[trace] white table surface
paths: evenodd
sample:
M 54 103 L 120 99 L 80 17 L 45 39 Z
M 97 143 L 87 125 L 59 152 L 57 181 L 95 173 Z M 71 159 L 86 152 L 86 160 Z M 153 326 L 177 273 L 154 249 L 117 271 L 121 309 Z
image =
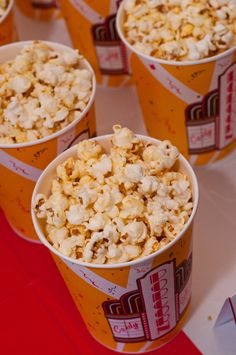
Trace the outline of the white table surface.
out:
M 236 355 L 236 327 L 233 321 L 223 326 L 217 328 L 213 327 L 217 316 L 226 298 L 236 294 L 236 151 L 224 160 L 209 167 L 195 168 L 200 187 L 200 203 L 196 218 L 194 229 L 193 285 L 192 314 L 184 329 L 185 332 L 203 354 L 208 355 Z M 98 134 L 110 133 L 113 124 L 120 123 L 127 126 L 137 133 L 145 134 L 146 132 L 134 87 L 118 89 L 97 89 L 96 106 L 97 128 Z M 63 20 L 58 20 L 50 23 L 34 21 L 23 16 L 16 10 L 16 18 L 17 28 L 20 40 L 41 39 L 55 41 L 70 45 L 71 43 Z M 207 319 L 210 315 L 212 320 Z

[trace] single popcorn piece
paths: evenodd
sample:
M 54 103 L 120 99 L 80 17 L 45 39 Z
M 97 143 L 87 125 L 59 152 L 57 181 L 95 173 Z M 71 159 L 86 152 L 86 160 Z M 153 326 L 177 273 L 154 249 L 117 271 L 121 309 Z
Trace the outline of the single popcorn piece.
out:
M 124 219 L 129 218 L 129 219 L 142 216 L 144 211 L 144 201 L 140 196 L 136 195 L 132 194 L 134 195 L 129 195 L 125 197 L 122 201 L 122 204 L 120 213 L 120 217 Z
M 26 92 L 31 86 L 31 82 L 28 78 L 23 76 L 18 75 L 13 78 L 9 80 L 8 84 L 8 88 L 17 94 L 22 94 Z
M 82 113 L 85 109 L 91 97 L 93 85 L 93 74 L 88 70 L 81 67 L 83 57 L 76 51 L 61 52 L 57 51 L 40 41 L 35 41 L 22 49 L 20 53 L 14 59 L 0 65 L 0 81 L 1 85 L 0 90 L 1 99 L 0 104 L 0 118 L 1 122 L 0 139 L 0 144 L 31 142 L 43 138 L 56 132 L 62 129 L 68 125 L 73 121 L 80 118 Z M 3 0 L 0 4 L 0 10 L 5 2 Z
M 51 191 L 48 197 L 40 193 L 35 197 L 34 208 L 37 218 L 45 220 L 45 232 L 48 240 L 54 248 L 65 255 L 83 262 L 98 264 L 111 264 L 125 262 L 145 257 L 161 249 L 179 235 L 191 215 L 193 207 L 191 186 L 188 178 L 184 173 L 177 171 L 178 150 L 168 140 L 157 143 L 146 143 L 127 128 L 116 125 L 113 127 L 114 133 L 110 140 L 110 152 L 106 151 L 96 140 L 87 140 L 80 142 L 77 146 L 77 157 L 70 157 L 56 167 L 56 176 L 52 182 Z M 154 1 L 149 3 L 154 7 Z
M 157 146 L 150 144 L 147 145 L 143 152 L 143 160 L 149 165 L 152 170 L 156 173 L 163 171 L 164 169 L 168 169 L 172 167 L 177 158 L 179 154 L 177 148 L 171 145 L 172 144 L 168 141 L 163 141 Z
M 89 212 L 81 206 L 77 205 L 72 205 L 66 213 L 66 217 L 69 223 L 75 225 L 79 225 L 89 220 Z
M 0 18 L 4 15 L 7 9 L 9 4 L 9 0 L 0 0 Z
M 144 176 L 140 181 L 139 192 L 144 195 L 151 194 L 157 191 L 159 183 L 157 178 L 154 176 Z
M 191 0 L 124 0 L 124 14 L 123 31 L 127 40 L 137 51 L 149 56 L 162 59 L 178 61 L 197 60 L 217 55 L 230 48 L 236 45 L 236 4 L 235 0 L 226 1 L 220 0 L 203 0 L 199 1 Z
M 147 237 L 147 228 L 144 222 L 141 221 L 141 222 L 134 221 L 127 224 L 123 229 L 121 236 L 121 240 L 125 243 L 127 242 L 128 244 L 135 245 L 144 241 Z
M 123 148 L 121 149 L 127 150 L 132 148 L 134 143 L 137 142 L 137 138 L 135 136 L 132 131 L 125 127 L 126 128 L 123 128 L 119 125 L 115 125 L 114 128 L 113 127 L 115 133 L 112 139 L 112 144 L 116 147 Z
M 96 231 L 103 230 L 108 222 L 109 221 L 109 217 L 106 214 L 98 213 L 92 217 L 90 218 L 88 223 L 87 225 L 87 229 L 92 231 Z
M 127 180 L 132 182 L 137 183 L 142 179 L 143 175 L 143 168 L 141 164 L 127 164 L 124 171 L 125 175 L 125 176 L 127 179 Z

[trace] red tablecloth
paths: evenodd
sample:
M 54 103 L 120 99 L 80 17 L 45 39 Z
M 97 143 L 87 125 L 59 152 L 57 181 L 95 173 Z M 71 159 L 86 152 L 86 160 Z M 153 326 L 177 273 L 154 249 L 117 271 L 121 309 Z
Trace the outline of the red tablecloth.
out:
M 0 244 L 0 258 L 1 262 L 0 275 L 1 280 L 0 297 L 0 316 L 1 321 L 0 338 L 1 348 L 0 353 L 4 355 L 33 355 L 66 355 L 93 355 L 98 352 L 103 355 L 116 354 L 98 344 L 89 334 L 76 308 L 50 255 L 45 247 L 25 241 L 12 232 L 0 210 L 0 229 L 1 233 Z M 151 352 L 152 354 L 165 355 L 197 355 L 201 354 L 185 334 L 181 332 L 173 341 L 160 350 Z

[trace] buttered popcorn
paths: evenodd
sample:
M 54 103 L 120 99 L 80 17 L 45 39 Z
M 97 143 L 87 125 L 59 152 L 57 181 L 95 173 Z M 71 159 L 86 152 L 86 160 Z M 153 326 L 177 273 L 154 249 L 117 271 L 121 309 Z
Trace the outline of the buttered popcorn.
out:
M 7 10 L 9 4 L 9 0 L 0 0 L 0 18 L 4 15 L 6 10 Z
M 124 6 L 125 10 L 125 17 L 123 27 L 125 36 L 129 43 L 138 51 L 144 54 L 158 58 L 169 60 L 183 61 L 184 60 L 197 60 L 216 55 L 230 48 L 236 44 L 236 0 L 203 0 L 199 1 L 193 0 L 125 0 Z
M 38 194 L 34 203 L 34 208 L 37 218 L 46 220 L 45 230 L 48 241 L 60 252 L 67 256 L 86 262 L 100 264 L 107 264 L 125 262 L 146 256 L 155 252 L 176 238 L 188 220 L 193 208 L 191 187 L 187 175 L 177 171 L 174 163 L 178 160 L 179 152 L 169 141 L 162 141 L 156 145 L 143 142 L 127 128 L 115 124 L 109 153 L 105 152 L 101 145 L 94 140 L 86 140 L 79 143 L 77 147 L 77 158 L 71 157 L 58 166 L 56 178 L 52 182 L 51 193 L 48 198 L 42 194 Z
M 0 64 L 0 143 L 5 144 L 19 143 L 33 141 L 50 135 L 60 130 L 79 117 L 87 105 L 92 93 L 92 72 L 81 67 L 81 57 L 77 51 L 69 51 L 59 52 L 51 48 L 46 44 L 40 41 L 36 41 L 31 44 L 26 46 L 13 60 Z

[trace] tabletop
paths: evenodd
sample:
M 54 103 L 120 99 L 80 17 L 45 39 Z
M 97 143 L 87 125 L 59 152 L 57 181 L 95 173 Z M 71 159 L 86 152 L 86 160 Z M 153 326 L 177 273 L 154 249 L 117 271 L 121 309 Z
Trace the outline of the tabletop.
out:
M 0 273 L 2 284 L 0 295 L 1 328 L 0 337 L 2 354 L 43 354 L 91 355 L 99 351 L 105 355 L 114 353 L 102 347 L 93 340 L 86 329 L 60 276 L 48 252 L 43 246 L 32 244 L 21 239 L 11 229 L 0 211 L 0 256 L 1 264 Z M 200 187 L 200 202 L 194 225 L 193 288 L 192 308 L 190 317 L 182 332 L 170 343 L 163 348 L 151 353 L 160 355 L 177 354 L 235 355 L 236 351 L 236 328 L 234 322 L 215 328 L 214 323 L 226 298 L 236 294 L 236 260 L 235 256 L 236 244 L 235 232 L 236 226 L 236 151 L 223 160 L 206 167 L 195 168 Z M 128 126 L 137 133 L 145 135 L 146 131 L 134 86 L 120 89 L 112 89 L 98 88 L 96 100 L 97 134 L 110 133 L 113 124 L 118 123 Z M 70 45 L 70 40 L 63 20 L 58 20 L 48 23 L 34 21 L 23 16 L 16 10 L 17 28 L 20 40 L 38 39 L 51 40 Z

